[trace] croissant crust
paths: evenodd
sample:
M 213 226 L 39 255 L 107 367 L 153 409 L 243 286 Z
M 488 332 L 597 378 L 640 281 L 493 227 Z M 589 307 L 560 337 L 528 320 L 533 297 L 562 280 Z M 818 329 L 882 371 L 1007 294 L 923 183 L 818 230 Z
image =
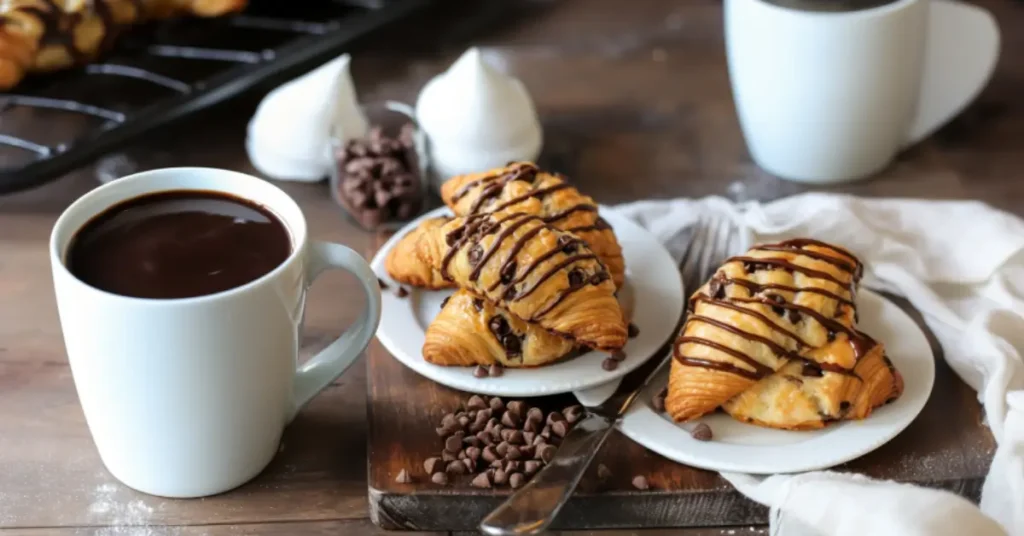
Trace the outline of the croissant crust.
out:
M 455 287 L 454 283 L 446 280 L 441 276 L 440 271 L 428 262 L 421 259 L 417 252 L 417 243 L 422 235 L 440 227 L 452 219 L 448 217 L 439 217 L 425 220 L 399 240 L 385 258 L 385 269 L 393 280 L 399 283 L 430 290 L 437 290 Z
M 742 256 L 728 259 L 712 278 L 691 297 L 689 317 L 676 341 L 665 406 L 670 416 L 679 421 L 693 420 L 720 407 L 739 420 L 778 428 L 801 429 L 819 428 L 838 419 L 859 419 L 868 416 L 874 408 L 902 394 L 902 379 L 885 355 L 883 346 L 855 329 L 857 317 L 854 298 L 862 264 L 845 249 L 810 239 L 800 239 L 758 246 Z
M 456 283 L 460 287 L 499 306 L 521 319 L 538 324 L 545 329 L 574 340 L 584 346 L 606 350 L 620 350 L 626 341 L 626 325 L 614 294 L 615 288 L 605 267 L 578 237 L 550 227 L 539 217 L 521 213 L 507 214 L 482 214 L 456 219 L 424 234 L 417 242 L 417 254 L 438 269 L 443 277 Z
M 528 162 L 517 162 L 484 172 L 452 177 L 441 186 L 441 196 L 447 206 L 459 217 L 483 213 L 506 213 L 521 212 L 539 217 L 557 229 L 578 235 L 607 268 L 617 288 L 625 282 L 625 264 L 620 246 L 610 225 L 598 215 L 598 207 L 592 198 L 581 193 L 567 182 L 562 176 L 541 171 L 536 165 Z

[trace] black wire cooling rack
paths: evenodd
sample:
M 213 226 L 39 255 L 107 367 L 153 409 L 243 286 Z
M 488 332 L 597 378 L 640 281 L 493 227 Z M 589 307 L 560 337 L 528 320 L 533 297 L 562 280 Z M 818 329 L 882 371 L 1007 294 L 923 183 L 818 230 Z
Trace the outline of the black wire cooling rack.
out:
M 126 35 L 103 61 L 69 72 L 28 79 L 9 93 L 0 93 L 0 195 L 42 185 L 125 144 L 144 133 L 236 95 L 265 80 L 293 77 L 337 55 L 353 40 L 426 5 L 431 0 L 365 0 L 358 5 L 340 0 L 253 0 L 243 14 L 215 19 L 185 19 L 158 23 Z

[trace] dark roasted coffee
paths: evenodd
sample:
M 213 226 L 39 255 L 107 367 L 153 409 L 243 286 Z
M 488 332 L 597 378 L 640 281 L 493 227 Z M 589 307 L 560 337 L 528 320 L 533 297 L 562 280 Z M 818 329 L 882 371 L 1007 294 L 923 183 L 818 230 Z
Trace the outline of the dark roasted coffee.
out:
M 70 271 L 83 282 L 105 291 L 130 297 L 169 299 L 201 296 L 220 292 L 246 284 L 268 273 L 285 261 L 292 248 L 287 228 L 268 210 L 251 202 L 217 192 L 184 190 L 148 194 L 115 205 L 88 222 L 73 237 L 66 256 L 66 263 Z
M 796 10 L 822 12 L 847 12 L 875 8 L 888 4 L 897 2 L 902 0 L 762 0 L 768 3 Z

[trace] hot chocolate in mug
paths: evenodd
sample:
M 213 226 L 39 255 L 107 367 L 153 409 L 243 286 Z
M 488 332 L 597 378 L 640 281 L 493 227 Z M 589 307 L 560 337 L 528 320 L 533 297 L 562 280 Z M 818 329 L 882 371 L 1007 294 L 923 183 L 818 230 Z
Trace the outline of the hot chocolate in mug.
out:
M 381 301 L 377 278 L 360 255 L 341 245 L 311 240 L 301 209 L 287 194 L 264 180 L 232 171 L 201 168 L 173 168 L 144 172 L 105 184 L 78 199 L 60 216 L 51 234 L 50 254 L 59 315 L 72 374 L 90 432 L 105 466 L 117 479 L 137 490 L 160 496 L 193 497 L 215 494 L 239 486 L 261 472 L 277 452 L 282 431 L 298 410 L 348 368 L 367 347 L 380 321 Z M 79 232 L 136 199 L 186 197 L 191 191 L 240 201 L 261 211 L 279 228 L 279 242 L 291 242 L 279 252 L 280 264 L 266 266 L 269 271 L 230 289 L 184 298 L 144 298 L 111 292 L 83 282 L 68 266 L 69 249 Z M 354 274 L 366 296 L 366 305 L 357 321 L 325 349 L 301 366 L 297 364 L 307 289 L 319 274 L 328 269 L 340 269 Z M 173 277 L 196 272 L 195 267 L 169 266 Z M 202 237 L 183 232 L 185 249 Z M 93 270 L 92 277 L 121 284 L 117 278 L 104 278 Z M 106 251 L 120 247 L 116 240 L 105 243 Z M 152 266 L 142 266 L 135 274 L 152 271 Z M 239 222 L 229 210 L 227 222 Z
M 764 169 L 783 178 L 812 183 L 831 183 L 867 177 L 884 168 L 903 147 L 923 139 L 957 114 L 973 100 L 991 77 L 999 52 L 999 32 L 991 14 L 978 7 L 951 0 L 725 0 L 726 46 L 733 94 L 743 134 L 754 160 Z

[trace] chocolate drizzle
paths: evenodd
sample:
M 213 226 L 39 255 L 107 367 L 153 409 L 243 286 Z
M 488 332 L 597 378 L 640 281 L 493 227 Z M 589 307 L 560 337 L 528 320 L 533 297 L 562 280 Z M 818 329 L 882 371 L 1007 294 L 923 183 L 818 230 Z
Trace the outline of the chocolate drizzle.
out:
M 491 214 L 478 214 L 467 217 L 462 225 L 448 232 L 444 239 L 449 247 L 442 260 L 440 274 L 447 280 L 452 280 L 448 267 L 459 250 L 466 249 L 469 261 L 473 268 L 468 279 L 473 283 L 477 283 L 486 265 L 494 259 L 505 241 L 530 222 L 537 222 L 535 227 L 526 230 L 517 236 L 498 268 L 498 278 L 488 286 L 487 292 L 492 292 L 505 285 L 501 298 L 507 301 L 517 301 L 529 296 L 547 280 L 571 265 L 582 261 L 597 260 L 597 256 L 586 250 L 579 250 L 577 246 L 582 243 L 579 239 L 565 234 L 559 235 L 554 248 L 533 259 L 517 273 L 518 263 L 517 258 L 525 246 L 545 229 L 551 230 L 539 217 L 521 213 L 514 213 L 495 219 Z M 534 314 L 529 320 L 536 320 L 553 310 L 571 294 L 583 288 L 588 284 L 598 285 L 610 278 L 603 270 L 589 275 L 583 268 L 575 268 L 567 274 L 569 285 L 557 297 Z M 566 256 L 534 279 L 528 287 L 519 290 L 516 286 L 522 283 L 544 263 L 560 254 Z M 482 249 L 481 240 L 494 232 L 498 233 L 486 250 Z
M 805 315 L 817 321 L 829 334 L 829 342 L 833 341 L 837 332 L 846 334 L 856 359 L 860 359 L 878 343 L 866 335 L 811 308 L 786 301 L 783 296 L 776 294 L 755 295 L 766 290 L 780 290 L 794 293 L 807 292 L 821 295 L 837 301 L 837 311 L 842 305 L 855 308 L 854 301 L 829 290 L 817 287 L 798 288 L 776 283 L 760 283 L 744 279 L 729 278 L 717 273 L 707 288 L 712 295 L 697 294 L 690 299 L 691 314 L 687 322 L 701 322 L 729 332 L 750 341 L 763 344 L 779 357 L 803 362 L 801 374 L 808 377 L 820 377 L 825 371 L 857 377 L 852 371 L 834 363 L 820 363 L 803 357 L 799 352 L 802 348 L 815 347 L 759 310 L 738 305 L 745 303 L 763 304 L 794 324 L 800 322 Z M 847 283 L 829 273 L 793 263 L 786 259 L 767 257 L 739 256 L 730 258 L 725 262 L 743 262 L 747 271 L 756 271 L 764 267 L 775 267 L 804 274 L 812 278 L 831 281 L 848 289 L 853 297 L 856 282 L 862 274 L 863 266 L 853 255 L 840 248 L 811 239 L 798 239 L 757 247 L 753 250 L 787 252 L 826 262 L 850 274 L 852 280 Z M 701 337 L 682 336 L 676 341 L 675 358 L 684 365 L 720 370 L 755 380 L 771 375 L 774 370 L 740 351 Z M 707 316 L 693 313 L 700 301 L 755 318 L 775 332 L 782 334 L 796 343 L 797 347 L 792 351 L 771 339 Z M 751 370 L 733 364 L 683 355 L 681 349 L 684 344 L 696 344 L 708 347 L 729 355 L 750 366 Z M 724 289 L 733 283 L 749 289 L 752 297 L 728 297 Z M 806 244 L 834 250 L 850 257 L 853 263 L 821 252 L 802 249 Z
M 578 212 L 597 212 L 598 209 L 596 205 L 589 203 L 581 203 L 561 211 L 550 215 L 544 218 L 545 222 L 550 224 L 566 218 L 572 214 Z

